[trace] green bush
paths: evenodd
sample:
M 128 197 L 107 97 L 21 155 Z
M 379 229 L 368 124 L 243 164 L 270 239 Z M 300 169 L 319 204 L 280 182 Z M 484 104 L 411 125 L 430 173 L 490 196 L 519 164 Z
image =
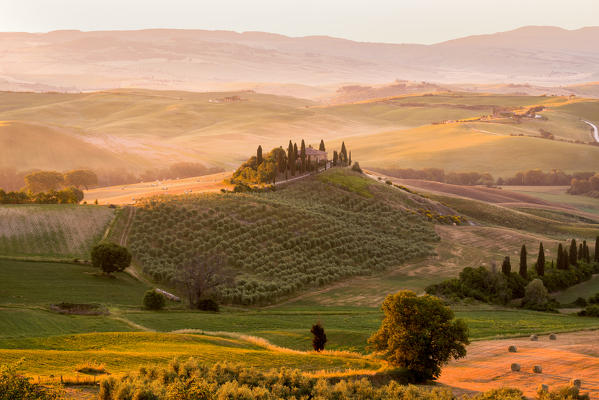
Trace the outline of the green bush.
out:
M 113 243 L 100 243 L 93 248 L 91 252 L 92 266 L 102 269 L 104 273 L 109 274 L 125 270 L 131 263 L 132 256 L 126 248 Z
M 351 169 L 356 172 L 360 173 L 364 173 L 363 172 L 358 162 L 354 162 Z
M 15 400 L 19 399 L 36 400 L 52 400 L 61 398 L 59 393 L 51 391 L 37 384 L 31 383 L 28 378 L 21 376 L 17 374 L 15 366 L 4 365 L 0 365 L 0 400 Z
M 143 305 L 145 309 L 152 310 L 160 310 L 164 307 L 166 303 L 165 298 L 161 293 L 159 293 L 155 290 L 148 290 L 145 294 L 143 300 Z
M 599 317 L 599 304 L 591 304 L 593 305 L 588 305 L 585 309 L 580 311 L 577 315 L 584 316 L 595 317 Z

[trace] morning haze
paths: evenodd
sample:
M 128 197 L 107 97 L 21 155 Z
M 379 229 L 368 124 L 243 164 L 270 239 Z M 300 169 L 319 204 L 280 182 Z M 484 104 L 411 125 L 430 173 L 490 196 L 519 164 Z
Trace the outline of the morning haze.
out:
M 137 1 L 6 1 L 0 7 L 0 399 L 161 399 L 296 399 L 553 400 L 594 399 L 599 397 L 599 51 L 598 5 L 591 1 L 368 1 Z

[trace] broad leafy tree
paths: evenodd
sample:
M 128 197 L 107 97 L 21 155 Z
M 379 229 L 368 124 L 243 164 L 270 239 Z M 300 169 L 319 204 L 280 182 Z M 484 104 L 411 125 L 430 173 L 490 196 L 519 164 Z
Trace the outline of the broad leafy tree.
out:
M 211 297 L 214 293 L 214 289 L 231 281 L 231 277 L 226 270 L 226 255 L 219 253 L 205 254 L 198 255 L 189 262 L 179 268 L 176 279 L 180 287 L 184 290 L 187 295 L 190 307 L 197 308 L 204 299 Z
M 83 187 L 86 191 L 91 186 L 98 185 L 98 177 L 93 171 L 89 170 L 73 170 L 64 174 L 64 184 L 67 186 L 71 186 L 75 187 L 79 189 Z
M 466 345 L 469 344 L 467 327 L 464 321 L 454 318 L 454 313 L 437 298 L 430 295 L 426 295 L 419 297 L 412 291 L 401 291 L 395 294 L 387 296 L 382 305 L 384 316 L 381 327 L 369 340 L 372 348 L 381 353 L 391 365 L 408 369 L 414 374 L 415 378 L 422 381 L 437 378 L 441 372 L 441 367 L 451 359 L 463 358 L 466 354 Z
M 27 190 L 33 193 L 46 192 L 59 189 L 60 187 L 64 185 L 64 179 L 63 174 L 55 171 L 37 171 L 39 172 L 34 172 L 25 176 L 25 181 Z
M 110 274 L 114 272 L 119 272 L 125 270 L 130 265 L 132 257 L 128 249 L 119 245 L 112 243 L 100 243 L 93 248 L 91 252 L 92 266 L 99 268 L 106 274 Z

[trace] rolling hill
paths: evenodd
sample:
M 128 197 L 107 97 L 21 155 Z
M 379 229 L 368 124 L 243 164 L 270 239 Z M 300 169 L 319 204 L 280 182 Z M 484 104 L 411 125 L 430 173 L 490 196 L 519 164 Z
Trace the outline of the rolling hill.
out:
M 74 91 L 129 87 L 188 90 L 223 90 L 222 82 L 266 82 L 314 85 L 349 82 L 379 83 L 402 79 L 444 82 L 526 83 L 560 85 L 598 80 L 597 57 L 598 27 L 590 27 L 571 31 L 554 27 L 529 26 L 507 32 L 467 37 L 431 45 L 406 44 L 365 43 L 324 36 L 293 37 L 261 32 L 246 32 L 158 29 L 134 31 L 57 31 L 46 33 L 0 33 L 0 47 L 4 49 L 0 85 L 5 90 L 38 90 Z

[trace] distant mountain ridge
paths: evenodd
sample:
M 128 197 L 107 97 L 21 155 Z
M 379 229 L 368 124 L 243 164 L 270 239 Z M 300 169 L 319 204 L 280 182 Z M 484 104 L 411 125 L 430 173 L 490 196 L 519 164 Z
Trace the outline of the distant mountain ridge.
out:
M 124 87 L 159 89 L 212 90 L 230 82 L 263 82 L 311 85 L 337 85 L 355 82 L 370 83 L 390 82 L 396 79 L 445 83 L 468 82 L 491 83 L 525 83 L 550 86 L 577 84 L 599 80 L 599 26 L 570 30 L 553 27 L 524 27 L 512 31 L 466 37 L 431 45 L 408 44 L 368 43 L 324 36 L 290 37 L 273 33 L 159 29 L 132 31 L 57 31 L 46 33 L 0 33 L 0 90 L 67 91 L 82 91 Z

